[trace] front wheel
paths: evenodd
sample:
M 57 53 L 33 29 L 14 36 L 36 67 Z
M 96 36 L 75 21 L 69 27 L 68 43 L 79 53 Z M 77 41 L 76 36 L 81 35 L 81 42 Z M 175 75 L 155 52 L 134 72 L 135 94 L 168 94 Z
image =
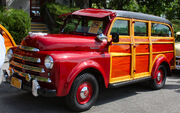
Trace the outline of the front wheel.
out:
M 167 70 L 165 66 L 164 65 L 160 65 L 157 71 L 156 73 L 155 71 L 155 76 L 154 74 L 155 78 L 151 80 L 151 87 L 154 89 L 161 89 L 165 84 L 167 74 Z
M 89 73 L 84 73 L 86 74 L 83 74 L 77 77 L 72 85 L 71 89 L 68 96 L 66 98 L 66 103 L 68 107 L 74 111 L 84 111 L 90 109 L 97 99 L 99 94 L 99 85 L 96 79 L 93 75 Z

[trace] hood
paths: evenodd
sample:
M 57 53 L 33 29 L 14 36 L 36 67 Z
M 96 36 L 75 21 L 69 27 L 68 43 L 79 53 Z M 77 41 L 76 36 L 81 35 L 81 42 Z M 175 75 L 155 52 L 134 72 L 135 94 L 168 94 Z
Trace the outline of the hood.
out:
M 91 50 L 96 51 L 103 48 L 107 45 L 107 41 L 105 39 L 103 42 L 97 41 L 95 36 L 82 36 L 78 35 L 62 34 L 50 34 L 46 35 L 30 35 L 25 38 L 22 42 L 23 47 L 24 46 L 27 46 L 37 48 L 41 50 L 42 51 L 93 51 Z
M 176 56 L 180 56 L 180 42 L 176 42 L 175 44 L 176 52 Z

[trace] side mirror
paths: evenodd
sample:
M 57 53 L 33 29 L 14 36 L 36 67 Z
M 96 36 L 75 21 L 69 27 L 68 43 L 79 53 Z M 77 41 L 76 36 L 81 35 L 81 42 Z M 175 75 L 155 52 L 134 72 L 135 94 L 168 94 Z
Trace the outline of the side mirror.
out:
M 119 34 L 117 33 L 112 33 L 112 42 L 119 42 Z

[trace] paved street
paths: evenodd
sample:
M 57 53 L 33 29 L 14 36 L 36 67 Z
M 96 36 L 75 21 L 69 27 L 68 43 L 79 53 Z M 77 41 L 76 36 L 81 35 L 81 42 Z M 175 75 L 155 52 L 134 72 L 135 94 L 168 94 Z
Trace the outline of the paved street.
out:
M 173 76 L 167 78 L 166 86 L 163 89 L 154 91 L 150 89 L 142 84 L 137 84 L 126 86 L 120 88 L 114 89 L 105 89 L 105 90 L 100 96 L 98 100 L 95 105 L 89 110 L 84 113 L 141 113 L 180 113 L 180 74 L 176 73 L 173 73 Z M 10 86 L 2 84 L 0 87 L 0 113 L 62 113 L 69 112 L 65 107 L 64 103 L 62 98 L 50 98 L 40 97 L 36 98 L 32 96 L 30 92 L 21 91 Z

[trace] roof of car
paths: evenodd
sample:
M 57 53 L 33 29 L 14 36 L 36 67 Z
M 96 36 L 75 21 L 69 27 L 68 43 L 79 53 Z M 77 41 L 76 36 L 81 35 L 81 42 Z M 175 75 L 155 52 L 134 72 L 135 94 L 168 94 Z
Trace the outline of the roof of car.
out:
M 168 20 L 164 18 L 152 15 L 148 14 L 141 13 L 137 12 L 126 11 L 118 10 L 106 10 L 109 11 L 116 13 L 116 16 L 121 17 L 131 18 L 145 20 L 151 21 L 155 21 L 169 24 L 171 25 L 171 22 Z
M 153 21 L 160 22 L 168 24 L 172 26 L 171 22 L 168 20 L 164 18 L 152 15 L 142 13 L 136 12 L 127 11 L 119 10 L 115 10 L 103 9 L 87 8 L 88 9 L 83 9 L 76 11 L 72 13 L 73 15 L 88 16 L 92 17 L 103 18 L 107 16 L 110 16 L 112 14 L 116 14 L 117 17 L 120 17 L 131 18 L 144 20 Z

